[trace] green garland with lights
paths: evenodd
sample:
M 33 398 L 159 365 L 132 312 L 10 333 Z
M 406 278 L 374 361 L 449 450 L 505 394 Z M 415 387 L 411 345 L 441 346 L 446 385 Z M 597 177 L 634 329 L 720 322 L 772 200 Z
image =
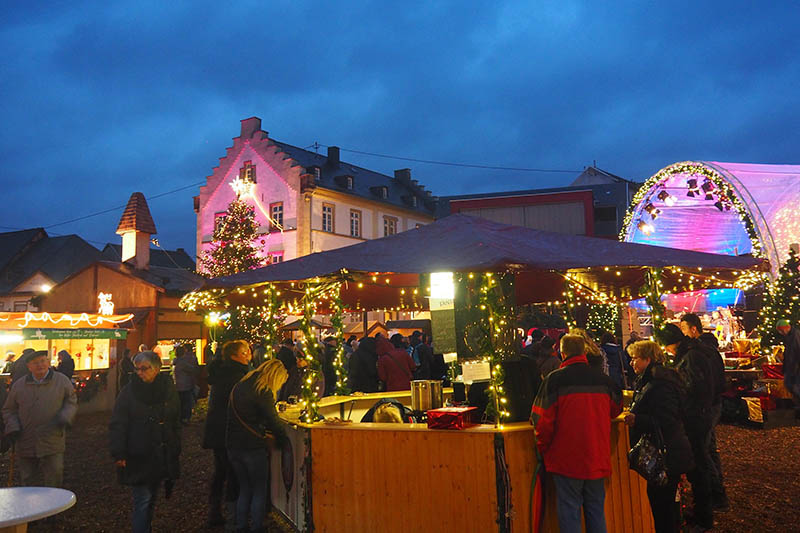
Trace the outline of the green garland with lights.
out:
M 650 267 L 645 273 L 645 285 L 642 289 L 642 295 L 651 309 L 651 315 L 654 332 L 660 330 L 664 324 L 666 309 L 661 299 L 663 293 L 662 272 L 662 268 L 654 268 Z
M 468 286 L 471 293 L 477 295 L 477 304 L 481 312 L 481 317 L 475 324 L 479 334 L 475 337 L 478 345 L 476 353 L 480 353 L 490 365 L 490 382 L 487 393 L 491 399 L 486 408 L 486 415 L 495 420 L 496 426 L 502 427 L 503 421 L 510 416 L 504 389 L 505 377 L 501 362 L 515 354 L 514 346 L 515 338 L 516 313 L 513 303 L 513 274 L 509 273 L 496 274 L 492 273 L 483 273 L 477 278 L 472 273 L 468 277 Z M 463 277 L 457 274 L 456 281 L 462 281 Z M 476 291 L 475 283 L 480 283 Z
M 733 188 L 723 176 L 714 170 L 696 162 L 684 161 L 666 167 L 648 179 L 635 194 L 629 206 L 623 221 L 622 228 L 619 235 L 619 240 L 624 242 L 633 223 L 637 206 L 649 195 L 653 194 L 652 189 L 673 176 L 681 174 L 689 176 L 695 176 L 706 178 L 712 182 L 716 189 L 715 194 L 733 206 L 744 226 L 751 243 L 753 256 L 763 258 L 764 253 L 757 229 L 746 205 L 741 201 Z
M 322 372 L 322 367 L 320 357 L 320 345 L 312 329 L 312 320 L 316 310 L 316 305 L 315 301 L 320 291 L 320 284 L 308 282 L 305 288 L 305 293 L 301 300 L 302 310 L 299 326 L 300 330 L 303 334 L 300 349 L 302 356 L 306 363 L 301 392 L 301 403 L 302 407 L 301 420 L 306 423 L 314 423 L 319 417 L 318 406 L 319 398 L 315 386 Z
M 347 376 L 345 371 L 344 358 L 344 323 L 343 316 L 344 304 L 341 298 L 341 291 L 342 283 L 338 282 L 332 292 L 331 303 L 332 316 L 331 314 L 331 324 L 334 330 L 334 334 L 336 341 L 335 354 L 333 363 L 337 380 L 335 389 L 336 395 L 350 395 L 350 390 L 347 386 Z
M 565 291 L 562 293 L 565 299 L 564 303 L 561 307 L 561 313 L 568 329 L 577 328 L 578 324 L 574 316 L 573 311 L 576 305 L 575 299 L 576 299 L 574 283 L 569 278 L 565 276 Z
M 617 304 L 611 303 L 590 304 L 586 328 L 594 338 L 598 338 L 604 332 L 615 333 L 619 318 L 619 308 Z
M 794 248 L 790 248 L 787 260 L 780 268 L 778 278 L 770 284 L 764 294 L 765 301 L 759 314 L 759 325 L 758 330 L 761 337 L 762 350 L 771 354 L 770 346 L 783 343 L 783 336 L 776 333 L 776 324 L 779 319 L 788 319 L 792 325 L 796 327 L 800 321 L 800 259 L 797 252 Z

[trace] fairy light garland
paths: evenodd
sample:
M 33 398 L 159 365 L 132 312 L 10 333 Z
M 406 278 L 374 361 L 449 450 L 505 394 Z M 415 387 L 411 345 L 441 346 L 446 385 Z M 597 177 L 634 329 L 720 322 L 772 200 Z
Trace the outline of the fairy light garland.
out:
M 587 320 L 587 329 L 592 335 L 596 337 L 603 332 L 615 333 L 616 327 L 619 320 L 619 309 L 617 304 L 611 303 L 590 304 Z
M 663 291 L 662 272 L 662 268 L 649 268 L 645 273 L 645 279 L 646 283 L 642 290 L 646 303 L 650 306 L 653 325 L 653 330 L 656 331 L 661 329 L 664 323 L 666 309 L 661 300 Z
M 344 306 L 341 297 L 341 290 L 342 284 L 340 281 L 332 291 L 331 304 L 331 308 L 333 312 L 331 316 L 331 324 L 334 330 L 334 334 L 336 341 L 335 354 L 333 363 L 337 380 L 335 387 L 335 391 L 337 395 L 349 395 L 350 391 L 346 383 L 347 377 L 344 365 L 344 327 L 343 312 Z
M 305 362 L 305 372 L 303 378 L 301 392 L 301 420 L 306 423 L 312 423 L 318 420 L 319 397 L 314 386 L 318 380 L 321 373 L 321 363 L 319 355 L 320 345 L 313 330 L 312 319 L 316 312 L 316 303 L 315 299 L 320 288 L 318 283 L 306 283 L 305 293 L 301 301 L 302 309 L 299 326 L 300 330 L 303 334 L 303 338 L 300 342 L 300 349 L 301 357 Z

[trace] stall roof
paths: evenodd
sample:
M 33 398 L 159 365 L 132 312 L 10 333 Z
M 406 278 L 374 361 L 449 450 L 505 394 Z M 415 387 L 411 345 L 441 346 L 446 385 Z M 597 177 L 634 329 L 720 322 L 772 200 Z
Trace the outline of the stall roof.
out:
M 512 271 L 518 273 L 516 286 L 518 304 L 562 299 L 563 278 L 559 272 L 570 272 L 582 284 L 594 291 L 601 291 L 621 297 L 636 297 L 636 290 L 643 285 L 646 267 L 676 267 L 707 271 L 709 278 L 733 280 L 740 270 L 769 268 L 766 262 L 749 256 L 728 256 L 547 232 L 502 224 L 462 214 L 454 214 L 422 227 L 379 239 L 371 240 L 347 247 L 308 255 L 289 261 L 208 281 L 204 288 L 229 288 L 253 286 L 269 282 L 291 282 L 333 275 L 345 270 L 351 274 L 417 274 L 435 272 L 495 272 Z M 384 294 L 370 300 L 365 294 L 358 295 L 361 308 L 385 308 L 396 279 L 388 279 Z M 412 286 L 415 281 L 406 276 L 400 285 Z M 667 284 L 676 283 L 679 276 L 675 275 Z

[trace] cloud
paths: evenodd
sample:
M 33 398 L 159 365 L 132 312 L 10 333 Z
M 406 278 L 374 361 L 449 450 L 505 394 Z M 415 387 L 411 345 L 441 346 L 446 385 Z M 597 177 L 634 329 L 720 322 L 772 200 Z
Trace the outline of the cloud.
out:
M 351 149 L 423 159 L 529 168 L 579 169 L 596 159 L 599 166 L 621 176 L 643 179 L 675 161 L 691 158 L 797 164 L 796 87 L 800 79 L 800 42 L 794 37 L 799 13 L 778 3 L 596 3 L 567 1 L 551 5 L 527 2 L 319 3 L 286 1 L 140 3 L 109 4 L 100 2 L 10 3 L 0 24 L 0 43 L 6 53 L 0 72 L 2 186 L 8 200 L 0 225 L 20 227 L 44 226 L 125 203 L 134 190 L 151 196 L 204 180 L 239 130 L 238 121 L 255 114 L 274 138 L 303 147 L 319 142 Z M 411 166 L 415 177 L 438 195 L 567 185 L 574 176 L 434 166 L 344 153 L 354 163 L 391 174 L 392 169 Z M 190 190 L 152 200 L 162 246 L 194 249 L 194 221 Z M 116 243 L 116 213 L 57 228 Z

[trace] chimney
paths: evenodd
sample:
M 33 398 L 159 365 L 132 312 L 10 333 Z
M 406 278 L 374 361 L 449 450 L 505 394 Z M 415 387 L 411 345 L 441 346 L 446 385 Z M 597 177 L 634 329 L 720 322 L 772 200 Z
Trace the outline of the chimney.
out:
M 122 262 L 131 261 L 136 269 L 149 269 L 150 247 L 150 236 L 157 233 L 156 228 L 143 193 L 137 192 L 132 194 L 120 220 L 116 233 L 122 236 Z
M 255 133 L 261 130 L 261 119 L 257 117 L 250 117 L 241 121 L 241 130 L 240 137 L 243 139 L 248 139 L 252 138 Z
M 336 146 L 329 146 L 327 152 L 328 152 L 327 159 L 327 164 L 332 167 L 338 167 L 340 160 L 340 148 Z
M 402 169 L 394 170 L 394 176 L 396 180 L 405 183 L 409 183 L 411 180 L 411 170 L 407 168 Z

